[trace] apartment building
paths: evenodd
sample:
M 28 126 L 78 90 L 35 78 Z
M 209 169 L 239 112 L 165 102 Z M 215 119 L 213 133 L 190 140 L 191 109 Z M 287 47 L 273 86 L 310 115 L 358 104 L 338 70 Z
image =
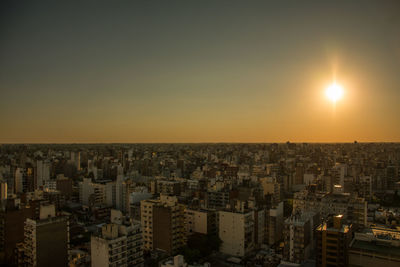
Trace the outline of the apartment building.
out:
M 149 250 L 160 249 L 165 251 L 170 254 L 176 252 L 186 244 L 185 212 L 185 205 L 179 204 L 176 196 L 160 195 L 160 198 L 153 200 L 141 200 L 141 221 L 143 229 L 144 245 L 145 250 Z

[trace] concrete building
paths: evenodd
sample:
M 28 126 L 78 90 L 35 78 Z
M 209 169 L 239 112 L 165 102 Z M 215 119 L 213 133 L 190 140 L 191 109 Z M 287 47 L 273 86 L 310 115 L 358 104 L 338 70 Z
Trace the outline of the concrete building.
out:
M 299 210 L 301 211 L 308 210 L 312 210 L 320 213 L 321 217 L 326 218 L 331 214 L 342 214 L 344 219 L 345 219 L 354 225 L 365 227 L 363 226 L 367 226 L 367 217 L 368 213 L 367 206 L 367 202 L 364 198 L 354 197 L 347 193 L 340 193 L 336 194 L 332 193 L 326 193 L 310 192 L 307 190 L 295 193 L 293 200 L 293 211 Z
M 352 238 L 352 225 L 344 225 L 342 221 L 343 215 L 336 215 L 328 221 L 323 223 L 317 228 L 316 232 L 317 240 L 316 258 L 317 264 L 315 265 L 321 267 L 336 266 L 348 266 L 348 248 Z
M 168 258 L 162 261 L 159 266 L 162 267 L 209 267 L 212 266 L 208 263 L 192 265 L 190 265 L 185 261 L 184 256 L 180 255 L 176 255 L 176 256 Z
M 280 194 L 281 190 L 280 189 L 280 185 L 276 180 L 276 178 L 270 177 L 266 177 L 264 178 L 260 178 L 259 181 L 262 187 L 264 196 L 265 195 L 272 195 L 272 199 L 275 204 L 279 203 L 281 198 Z
M 50 164 L 48 161 L 38 160 L 37 159 L 36 166 L 35 176 L 36 180 L 35 185 L 36 185 L 35 189 L 41 189 L 47 180 L 48 181 L 50 178 Z
M 175 195 L 180 195 L 180 194 L 182 190 L 182 184 L 180 181 L 160 180 L 155 180 L 154 182 L 153 180 L 154 185 L 152 187 L 152 194 L 156 194 Z
M 222 241 L 222 244 L 220 250 L 223 253 L 234 256 L 243 257 L 247 255 L 255 248 L 254 237 L 254 211 L 242 212 L 219 211 L 219 236 Z
M 266 212 L 266 220 L 265 218 L 266 223 L 265 238 L 265 243 L 270 244 L 268 245 L 273 245 L 280 241 L 282 238 L 284 218 L 284 203 L 280 202 L 277 206 L 270 209 Z
M 1 181 L 0 184 L 0 200 L 2 201 L 7 199 L 8 195 L 8 189 L 7 182 L 5 181 Z
M 82 182 L 79 183 L 79 195 L 81 204 L 85 205 L 104 204 L 106 201 L 106 186 L 103 184 L 97 183 L 93 183 L 90 178 L 84 178 Z
M 54 205 L 49 205 L 47 206 L 41 206 L 40 211 L 40 219 L 38 220 L 27 219 L 25 223 L 24 234 L 24 262 L 25 266 L 67 266 L 68 262 L 69 232 L 68 218 L 61 216 L 55 216 L 55 209 Z
M 228 191 L 220 191 L 210 190 L 208 191 L 207 191 L 205 200 L 206 202 L 206 206 L 211 209 L 215 209 L 222 208 L 222 209 L 226 208 L 227 205 L 230 204 L 230 196 Z
M 332 172 L 333 176 L 333 181 L 335 185 L 340 185 L 343 189 L 344 187 L 344 179 L 347 174 L 347 165 L 345 164 L 341 164 L 337 163 L 333 168 Z
M 353 267 L 370 266 L 376 266 L 395 267 L 400 266 L 400 231 L 395 229 L 382 228 L 378 227 L 372 227 L 360 233 L 355 233 L 354 239 L 350 243 L 348 252 L 349 262 L 349 266 Z
M 64 195 L 67 199 L 71 198 L 71 197 L 73 193 L 73 183 L 72 179 L 68 178 L 69 177 L 64 177 L 64 175 L 58 175 L 56 181 L 56 189 L 60 191 L 61 194 Z
M 318 214 L 314 212 L 304 212 L 295 214 L 285 220 L 284 227 L 284 247 L 283 260 L 292 263 L 300 264 L 309 258 L 313 250 L 313 242 L 314 238 L 313 233 L 318 223 Z
M 194 233 L 209 234 L 217 234 L 217 212 L 213 210 L 209 210 L 199 209 L 198 210 L 192 209 L 185 209 L 185 215 L 186 235 L 190 235 Z
M 18 243 L 22 243 L 24 240 L 24 225 L 27 218 L 33 218 L 34 214 L 34 206 L 32 205 L 29 206 L 21 205 L 20 200 L 15 198 L 13 199 L 10 198 L 2 202 L 6 205 L 2 206 L 0 212 L 0 262 L 4 263 L 8 265 L 13 265 L 15 258 L 14 251 Z
M 14 186 L 14 190 L 16 194 L 24 192 L 23 191 L 23 176 L 24 170 L 21 168 L 16 168 L 15 175 Z
M 178 203 L 176 196 L 171 196 L 161 195 L 159 199 L 153 200 L 145 200 L 141 201 L 141 221 L 143 229 L 144 243 L 144 249 L 149 250 L 160 249 L 165 251 L 170 254 L 174 253 L 186 244 L 186 230 L 184 221 L 185 219 L 185 209 L 184 205 Z
M 77 152 L 71 152 L 71 160 L 74 165 L 78 171 L 81 169 L 80 164 L 80 158 L 81 154 L 78 150 Z
M 268 213 L 268 210 L 259 208 L 261 209 L 254 209 L 254 218 L 253 216 L 254 222 L 254 243 L 256 248 L 260 248 L 262 244 L 266 243 L 265 242 L 266 234 L 266 213 Z
M 92 266 L 100 267 L 117 266 L 144 266 L 142 244 L 142 235 L 140 225 L 139 223 L 135 223 L 119 216 L 111 220 L 114 222 L 103 226 L 100 236 L 91 236 L 91 256 Z
M 122 211 L 126 214 L 129 214 L 130 210 L 130 193 L 134 191 L 134 184 L 129 180 L 125 180 L 120 174 L 115 182 L 109 182 L 105 184 L 105 203 L 109 206 Z

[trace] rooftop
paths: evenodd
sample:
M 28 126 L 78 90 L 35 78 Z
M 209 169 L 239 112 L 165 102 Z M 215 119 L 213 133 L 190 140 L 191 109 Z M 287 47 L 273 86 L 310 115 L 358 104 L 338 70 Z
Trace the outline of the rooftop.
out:
M 374 242 L 372 242 L 360 240 L 355 239 L 350 246 L 352 249 L 356 249 L 369 251 L 381 254 L 388 255 L 395 255 L 399 257 L 400 257 L 400 247 L 391 246 Z

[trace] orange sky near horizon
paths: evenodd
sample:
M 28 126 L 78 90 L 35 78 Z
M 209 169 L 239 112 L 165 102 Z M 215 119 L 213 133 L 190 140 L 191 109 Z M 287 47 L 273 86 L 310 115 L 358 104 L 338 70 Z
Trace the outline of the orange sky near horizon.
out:
M 9 3 L 0 13 L 2 18 L 0 56 L 0 143 L 130 143 L 251 142 L 390 142 L 400 142 L 400 18 L 396 11 L 400 10 L 400 1 L 366 1 L 362 7 L 355 2 L 333 3 L 307 2 L 303 4 L 241 2 L 229 1 L 194 3 L 172 1 L 155 5 L 125 2 L 118 5 L 103 3 L 94 7 L 89 3 L 53 5 Z M 326 97 L 324 89 L 335 80 L 344 87 L 344 96 L 334 105 Z

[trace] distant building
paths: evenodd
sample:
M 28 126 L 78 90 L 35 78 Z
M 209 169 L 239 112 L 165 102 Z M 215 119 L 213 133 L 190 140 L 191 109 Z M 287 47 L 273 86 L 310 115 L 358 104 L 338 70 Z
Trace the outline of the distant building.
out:
M 97 183 L 93 183 L 90 178 L 84 178 L 82 182 L 79 183 L 79 195 L 81 204 L 85 205 L 104 204 L 106 199 L 106 188 L 104 184 Z
M 71 152 L 71 160 L 74 165 L 78 171 L 81 169 L 80 164 L 80 158 L 81 154 L 78 150 L 77 152 Z
M 60 175 L 57 177 L 56 184 L 56 189 L 60 191 L 60 193 L 66 197 L 67 199 L 71 198 L 71 197 L 73 193 L 73 183 L 72 179 L 68 178 L 69 177 L 64 177 L 64 175 Z
M 275 178 L 271 177 L 266 177 L 264 178 L 260 178 L 259 180 L 263 190 L 264 195 L 268 195 L 268 194 L 272 195 L 273 203 L 277 204 L 278 203 L 279 203 L 281 198 L 280 193 L 280 184 L 278 183 L 277 182 Z
M 363 198 L 356 197 L 346 193 L 316 193 L 305 190 L 294 194 L 293 202 L 293 210 L 312 210 L 320 213 L 321 217 L 326 218 L 331 214 L 342 214 L 345 219 L 354 225 L 363 226 L 361 227 L 367 226 L 367 201 Z
M 206 206 L 211 209 L 226 208 L 227 205 L 230 204 L 230 196 L 228 191 L 220 191 L 208 190 L 206 194 Z
M 7 199 L 8 195 L 8 189 L 7 182 L 3 181 L 1 181 L 0 184 L 0 200 L 2 201 Z

